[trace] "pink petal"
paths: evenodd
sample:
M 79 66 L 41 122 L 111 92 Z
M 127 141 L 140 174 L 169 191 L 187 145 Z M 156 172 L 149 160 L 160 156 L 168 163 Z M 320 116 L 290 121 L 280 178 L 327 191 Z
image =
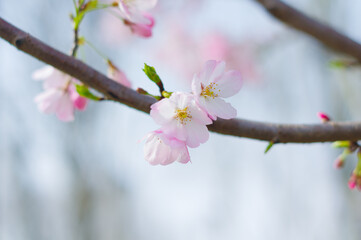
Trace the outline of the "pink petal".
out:
M 205 85 L 208 85 L 208 83 L 219 81 L 217 80 L 223 75 L 225 68 L 225 62 L 223 61 L 219 61 L 221 62 L 217 62 L 215 67 L 212 73 L 212 74 L 208 80 L 207 84 Z
M 203 111 L 200 107 L 197 106 L 197 104 L 194 104 L 190 106 L 189 110 L 192 117 L 192 121 L 195 121 L 199 123 L 200 124 L 207 125 L 212 124 L 212 120 L 208 117 L 207 112 Z
M 131 87 L 131 83 L 123 72 L 114 66 L 110 65 L 108 69 L 108 77 L 121 84 L 125 86 L 130 88 Z
M 150 115 L 157 124 L 162 125 L 163 125 L 173 120 L 173 118 L 175 114 L 174 109 L 175 111 L 175 107 L 173 102 L 166 98 L 162 100 L 155 103 L 156 104 L 151 105 L 151 108 Z
M 207 141 L 209 137 L 209 133 L 207 127 L 204 125 L 193 122 L 191 124 L 187 124 L 187 126 L 186 128 L 188 136 L 186 140 L 186 144 L 190 147 L 193 148 L 198 147 L 201 143 L 205 143 Z
M 183 109 L 187 107 L 189 105 L 191 105 L 194 100 L 194 95 L 186 93 L 180 92 L 174 92 L 170 98 L 169 99 L 176 105 L 178 109 Z
M 74 119 L 74 107 L 69 95 L 67 94 L 65 94 L 59 99 L 58 104 L 56 111 L 56 115 L 60 120 L 65 121 L 73 121 Z
M 208 114 L 212 115 L 212 117 L 215 121 L 214 116 L 217 116 L 224 119 L 228 119 L 235 118 L 237 115 L 237 110 L 231 106 L 231 104 L 224 101 L 223 99 L 216 97 L 217 98 L 212 99 L 208 102 L 206 102 L 204 106 Z
M 217 84 L 216 89 L 219 90 L 217 93 L 220 97 L 229 97 L 234 95 L 239 92 L 242 86 L 242 80 L 240 72 L 238 71 L 232 70 L 234 71 L 229 71 L 223 75 L 221 79 L 215 83 Z
M 192 93 L 197 96 L 198 95 L 200 95 L 202 91 L 201 84 L 201 82 L 197 74 L 195 74 L 192 81 Z
M 208 60 L 204 65 L 201 72 L 200 71 L 199 76 L 200 82 L 204 84 L 204 85 L 208 85 L 209 81 L 214 70 L 217 64 L 217 61 L 213 60 Z
M 147 38 L 152 36 L 152 26 L 151 26 L 144 24 L 139 24 L 133 23 L 135 24 L 130 24 L 131 29 L 133 33 L 139 36 Z
M 181 124 L 177 121 L 170 121 L 168 124 L 164 125 L 163 126 L 161 129 L 166 135 L 171 136 L 182 141 L 185 141 L 187 138 L 187 132 L 185 126 Z
M 155 165 L 159 164 L 163 165 L 167 165 L 174 162 L 174 161 L 178 161 L 182 163 L 187 163 L 190 159 L 187 147 L 186 147 L 185 143 L 175 139 L 169 140 L 166 135 L 159 131 L 155 131 L 147 135 L 147 139 L 144 148 L 144 157 L 150 164 Z M 174 145 L 167 145 L 171 141 L 177 141 L 178 143 Z
M 46 66 L 37 70 L 33 72 L 32 77 L 35 80 L 43 80 L 49 77 L 53 74 L 55 69 L 51 66 L 50 65 L 46 65 Z
M 174 148 L 173 151 L 171 151 L 170 159 L 176 159 L 174 160 L 184 164 L 189 162 L 190 160 L 190 156 L 187 148 L 185 144 L 183 145 L 185 146 L 178 148 Z M 166 164 L 161 164 L 164 165 Z
M 53 113 L 56 111 L 59 100 L 62 96 L 64 93 L 64 92 L 57 89 L 49 89 L 42 93 L 41 93 L 35 97 L 35 101 L 38 105 L 39 112 L 40 111 L 48 114 Z

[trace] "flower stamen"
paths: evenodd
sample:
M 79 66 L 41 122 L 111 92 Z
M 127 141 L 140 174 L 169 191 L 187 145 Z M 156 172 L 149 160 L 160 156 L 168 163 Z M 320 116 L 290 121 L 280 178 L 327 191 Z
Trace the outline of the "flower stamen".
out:
M 200 95 L 206 98 L 206 97 L 210 97 L 214 99 L 214 98 L 219 96 L 218 95 L 216 92 L 216 86 L 217 86 L 219 85 L 212 82 L 208 86 L 204 88 L 203 85 L 201 85 L 202 89 L 202 91 Z M 218 91 L 220 91 L 219 89 Z
M 187 122 L 191 121 L 192 117 L 189 110 L 188 111 L 188 107 L 187 107 L 183 109 L 176 109 L 175 112 L 176 115 L 175 118 L 176 119 L 183 125 L 186 125 L 187 123 Z

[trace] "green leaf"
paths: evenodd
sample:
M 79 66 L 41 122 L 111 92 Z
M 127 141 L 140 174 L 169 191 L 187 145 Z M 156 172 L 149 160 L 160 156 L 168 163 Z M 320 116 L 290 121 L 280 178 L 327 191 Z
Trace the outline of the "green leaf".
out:
M 144 66 L 144 70 L 143 68 L 144 73 L 148 76 L 149 79 L 155 83 L 156 83 L 160 90 L 160 92 L 163 92 L 164 90 L 163 84 L 159 76 L 156 72 L 154 67 L 150 66 L 145 63 Z
M 336 141 L 332 143 L 332 147 L 335 148 L 347 148 L 351 146 L 351 142 L 349 141 Z
M 274 143 L 273 141 L 270 141 L 267 147 L 266 148 L 264 153 L 266 153 L 264 154 L 268 153 L 269 150 L 273 147 Z
M 88 87 L 84 85 L 76 85 L 76 89 L 79 95 L 86 98 L 96 101 L 99 101 L 103 98 L 93 95 L 95 94 L 91 93 Z

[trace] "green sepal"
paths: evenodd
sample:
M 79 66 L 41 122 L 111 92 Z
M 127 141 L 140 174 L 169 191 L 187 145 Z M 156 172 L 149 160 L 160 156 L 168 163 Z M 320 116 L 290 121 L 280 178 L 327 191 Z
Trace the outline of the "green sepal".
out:
M 273 141 L 270 141 L 267 147 L 266 148 L 264 153 L 266 153 L 264 154 L 268 153 L 269 150 L 273 147 L 274 143 Z
M 102 98 L 94 95 L 95 94 L 91 93 L 88 87 L 84 85 L 76 85 L 76 90 L 80 96 L 96 101 L 98 101 L 102 100 Z
M 332 147 L 335 148 L 347 148 L 351 146 L 351 142 L 349 141 L 336 141 L 332 143 Z
M 173 93 L 173 92 L 162 91 L 162 96 L 165 98 L 170 98 Z
M 153 95 L 149 93 L 145 90 L 141 88 L 137 88 L 137 89 L 136 91 L 140 94 L 150 96 L 156 99 L 156 100 L 160 100 L 163 98 L 160 96 Z

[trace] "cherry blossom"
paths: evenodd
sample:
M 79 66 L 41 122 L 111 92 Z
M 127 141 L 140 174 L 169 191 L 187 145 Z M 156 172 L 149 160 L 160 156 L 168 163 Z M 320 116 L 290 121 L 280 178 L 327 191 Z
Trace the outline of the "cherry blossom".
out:
M 63 121 L 74 121 L 74 109 L 84 110 L 86 106 L 87 102 L 86 98 L 80 96 L 76 91 L 74 84 L 78 82 L 78 81 L 63 73 L 50 66 L 47 66 L 34 72 L 32 76 L 34 80 L 43 80 L 43 87 L 45 91 L 37 96 L 36 95 L 35 101 L 38 105 L 39 111 L 49 114 L 55 113 L 58 118 Z
M 166 98 L 152 105 L 150 114 L 156 123 L 162 126 L 161 129 L 165 135 L 171 136 L 181 141 L 185 141 L 188 146 L 194 148 L 207 141 L 209 137 L 209 133 L 206 125 L 211 124 L 212 122 L 205 112 L 201 110 L 196 103 L 193 94 L 178 92 L 172 94 L 170 98 Z
M 167 165 L 176 161 L 182 163 L 186 163 L 190 161 L 189 153 L 185 142 L 179 140 L 173 137 L 166 136 L 162 131 L 157 130 L 148 134 L 146 137 L 146 142 L 144 148 L 144 156 L 147 161 L 152 165 Z
M 152 29 L 154 25 L 154 18 L 144 11 L 153 8 L 156 4 L 158 0 L 119 0 L 119 8 L 125 24 L 130 27 L 133 33 L 143 37 L 150 37 L 152 34 Z
M 226 72 L 224 72 L 225 68 L 225 62 L 221 61 L 210 60 L 205 63 L 203 70 L 200 73 L 195 75 L 192 82 L 192 89 L 193 93 L 196 97 L 197 102 L 204 111 L 206 111 L 211 119 L 215 120 L 219 117 L 224 119 L 228 119 L 236 117 L 237 111 L 229 103 L 225 102 L 222 98 L 230 97 L 236 94 L 240 90 L 242 83 L 240 72 L 234 70 Z

